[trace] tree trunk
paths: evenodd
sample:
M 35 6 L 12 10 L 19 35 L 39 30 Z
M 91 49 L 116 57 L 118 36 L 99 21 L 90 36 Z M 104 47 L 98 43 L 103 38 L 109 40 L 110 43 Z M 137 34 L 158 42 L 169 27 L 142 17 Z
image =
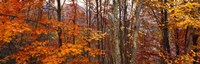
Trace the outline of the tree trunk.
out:
M 168 26 L 167 17 L 168 13 L 167 10 L 164 9 L 161 11 L 162 15 L 161 21 L 164 26 L 162 27 L 163 37 L 163 43 L 164 51 L 165 49 L 168 53 L 169 54 L 170 54 L 170 50 L 169 39 Z M 166 0 L 162 1 L 165 3 L 168 1 Z
M 132 58 L 130 62 L 132 63 L 130 64 L 136 64 L 137 52 L 137 42 L 136 44 L 137 41 L 138 33 L 141 21 L 139 17 L 141 10 L 143 2 L 143 0 L 139 0 L 139 1 L 136 7 L 135 16 L 135 20 L 136 22 L 134 28 L 133 37 L 134 39 L 132 43 L 134 46 L 133 47 Z
M 179 31 L 176 27 L 175 32 L 175 37 L 176 41 L 175 39 L 176 52 L 176 56 L 180 55 L 180 51 L 179 40 Z
M 57 12 L 57 20 L 60 21 L 61 21 L 61 4 L 60 0 L 57 0 L 57 9 L 58 7 Z M 63 46 L 62 45 L 62 37 L 61 39 L 62 30 L 59 26 L 58 29 L 58 37 L 59 47 Z
M 118 37 L 120 36 L 118 36 L 119 30 L 118 26 L 119 28 L 119 21 L 117 21 L 118 15 L 118 9 L 117 4 L 117 0 L 113 0 L 114 8 L 114 19 L 113 17 L 114 21 L 113 23 L 115 24 L 113 24 L 114 32 L 114 52 L 115 50 L 114 57 L 114 64 L 121 64 L 121 58 L 120 47 L 119 46 L 120 42 Z
M 195 35 L 192 35 L 193 46 L 197 47 L 198 46 L 198 42 L 197 42 L 199 35 L 193 34 Z M 198 64 L 197 60 L 198 62 L 199 60 L 197 54 L 194 56 L 194 60 L 196 60 L 192 63 L 194 64 Z M 198 53 L 198 49 L 196 48 L 195 48 L 192 50 L 196 53 Z
M 192 29 L 189 27 L 187 27 L 185 37 L 185 47 L 184 50 L 186 55 L 189 51 L 190 49 L 191 38 L 191 34 L 193 29 Z

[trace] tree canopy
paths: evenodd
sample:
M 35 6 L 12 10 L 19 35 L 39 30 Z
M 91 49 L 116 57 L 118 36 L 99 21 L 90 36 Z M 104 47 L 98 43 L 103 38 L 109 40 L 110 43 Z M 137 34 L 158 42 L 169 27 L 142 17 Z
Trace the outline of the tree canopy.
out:
M 200 0 L 0 0 L 0 64 L 200 64 L 200 53 L 199 49 L 200 35 Z

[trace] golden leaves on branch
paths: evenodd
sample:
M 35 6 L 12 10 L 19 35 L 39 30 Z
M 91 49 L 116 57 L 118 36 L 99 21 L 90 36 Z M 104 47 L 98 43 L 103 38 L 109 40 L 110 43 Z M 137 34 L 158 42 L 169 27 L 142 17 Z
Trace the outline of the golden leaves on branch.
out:
M 64 60 L 65 62 L 66 57 L 71 56 L 75 56 L 79 55 L 83 53 L 83 49 L 85 49 L 85 51 L 89 51 L 89 55 L 95 57 L 96 55 L 105 54 L 100 50 L 95 48 L 93 49 L 90 48 L 80 44 L 71 44 L 63 43 L 63 46 L 59 47 L 61 48 L 57 48 L 54 46 L 48 46 L 50 43 L 48 41 L 42 42 L 37 41 L 33 43 L 33 44 L 25 46 L 26 47 L 21 47 L 21 51 L 16 54 L 12 55 L 11 58 L 16 59 L 16 60 L 18 64 L 23 63 L 27 63 L 31 57 L 35 57 L 40 61 L 43 63 L 50 63 L 59 64 L 63 62 Z M 79 58 L 78 56 L 77 58 Z
M 21 22 L 21 20 L 15 20 L 9 21 L 11 20 L 6 20 L 4 21 L 0 21 L 0 28 L 1 26 L 0 35 L 0 41 L 6 42 L 10 42 L 12 39 L 13 38 L 19 34 L 24 32 L 27 31 L 31 31 L 31 30 L 28 26 L 27 24 Z
M 173 7 L 168 9 L 169 14 L 170 12 L 169 20 L 170 22 L 176 24 L 177 26 L 177 27 L 186 29 L 187 26 L 191 26 L 195 28 L 200 28 L 199 24 L 200 26 L 199 16 L 200 14 L 198 12 L 198 7 L 200 7 L 200 4 L 199 4 L 195 2 L 194 3 L 188 2 L 189 3 L 181 4 L 177 4 L 177 5 Z
M 93 33 L 91 37 L 92 41 L 94 38 L 94 40 L 98 40 L 103 38 L 103 36 L 104 38 L 107 33 L 97 32 L 95 33 Z

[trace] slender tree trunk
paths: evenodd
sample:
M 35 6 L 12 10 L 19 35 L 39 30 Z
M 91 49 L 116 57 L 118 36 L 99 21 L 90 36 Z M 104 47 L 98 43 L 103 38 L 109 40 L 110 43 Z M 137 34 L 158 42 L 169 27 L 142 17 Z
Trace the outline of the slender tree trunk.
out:
M 122 0 L 118 0 L 117 4 L 118 3 L 119 12 L 118 10 L 119 19 L 118 17 L 119 27 L 118 25 L 119 31 L 118 35 L 120 43 L 119 45 L 120 49 L 120 54 L 121 52 L 120 56 L 121 54 L 121 63 L 124 63 L 125 62 L 124 58 L 125 60 L 125 56 L 123 55 L 125 55 L 124 53 L 125 51 L 124 50 L 125 46 L 124 48 L 124 43 L 123 34 L 124 34 L 121 28 L 123 27 L 122 24 L 122 11 L 123 13 L 122 8 Z
M 133 45 L 133 50 L 132 55 L 131 64 L 136 64 L 137 52 L 137 42 L 136 44 L 138 35 L 139 28 L 141 21 L 139 17 L 140 13 L 142 8 L 143 0 L 139 0 L 139 1 L 136 7 L 135 16 L 135 20 L 136 22 L 134 28 L 133 37 L 134 39 L 132 43 Z
M 162 27 L 163 37 L 163 44 L 164 50 L 166 50 L 170 55 L 170 50 L 169 39 L 168 26 L 167 17 L 168 13 L 167 10 L 164 9 L 161 11 L 162 15 L 161 21 L 164 26 Z M 168 1 L 166 0 L 162 1 L 165 3 Z
M 189 27 L 187 27 L 185 37 L 185 47 L 184 50 L 186 55 L 189 51 L 190 49 L 191 38 L 191 35 L 192 31 L 190 30 L 193 30 Z
M 61 4 L 60 0 L 57 0 L 57 9 L 58 7 L 57 12 L 57 20 L 60 21 L 61 21 Z M 60 48 L 62 45 L 62 37 L 61 39 L 62 30 L 59 26 L 58 28 L 58 37 L 59 41 L 58 39 L 59 45 Z
M 168 13 L 166 9 L 162 9 L 161 12 L 161 21 L 162 25 L 165 25 L 161 27 L 162 31 L 162 45 L 163 49 L 168 53 L 162 53 L 166 56 L 164 57 L 167 57 L 167 54 L 170 54 L 170 48 L 169 39 L 168 26 L 167 17 L 168 19 L 167 15 L 168 17 Z M 162 2 L 166 3 L 167 1 L 168 0 L 163 0 L 160 2 Z M 161 63 L 165 63 L 163 58 L 161 61 Z
M 176 50 L 176 54 L 177 56 L 180 55 L 180 51 L 179 40 L 179 30 L 177 29 L 175 29 L 175 37 L 176 41 L 175 42 Z
M 127 9 L 128 5 L 127 4 L 127 0 L 123 0 L 122 3 L 123 1 L 123 9 L 124 7 L 123 12 L 123 23 L 124 21 L 123 26 L 124 26 L 123 33 L 124 31 L 123 36 L 123 41 L 124 39 L 123 44 L 126 44 L 122 47 L 124 47 L 124 53 L 125 51 L 124 55 L 125 59 L 124 57 L 124 64 L 129 64 L 130 62 L 131 57 L 129 56 L 130 54 L 130 49 L 129 51 L 130 47 L 130 44 L 128 35 L 129 31 L 128 29 L 129 27 L 129 21 L 127 19 Z
M 90 6 L 90 1 L 88 0 L 86 0 L 86 8 L 87 20 L 87 24 L 89 27 L 90 28 L 91 19 Z M 91 63 L 92 59 L 89 55 L 89 52 L 87 52 L 87 55 L 89 59 L 89 63 L 90 61 Z M 88 47 L 91 47 L 91 42 L 88 42 Z M 91 33 L 89 31 L 86 33 Z
M 73 21 L 74 26 L 76 23 L 76 16 L 77 4 L 76 5 L 75 0 L 73 0 L 74 11 L 73 14 L 74 12 Z M 76 36 L 74 34 L 73 37 L 73 42 L 72 40 L 73 44 L 75 44 L 76 40 Z M 75 28 L 72 30 L 77 30 Z
M 118 38 L 119 28 L 118 29 L 119 25 L 119 20 L 117 23 L 118 13 L 118 7 L 117 0 L 113 0 L 114 8 L 113 12 L 114 10 L 114 19 L 113 17 L 114 21 L 113 23 L 115 24 L 113 25 L 114 31 L 114 51 L 115 51 L 114 55 L 114 59 L 115 63 L 113 64 L 121 64 L 121 55 L 119 46 L 120 42 Z
M 198 45 L 198 40 L 197 42 L 199 35 L 193 34 L 192 36 L 193 46 L 197 47 Z M 195 62 L 194 60 L 193 64 L 198 64 L 200 63 L 196 61 L 199 61 L 197 54 L 195 54 L 194 58 Z M 198 53 L 199 50 L 196 48 L 195 48 L 192 50 L 196 53 Z

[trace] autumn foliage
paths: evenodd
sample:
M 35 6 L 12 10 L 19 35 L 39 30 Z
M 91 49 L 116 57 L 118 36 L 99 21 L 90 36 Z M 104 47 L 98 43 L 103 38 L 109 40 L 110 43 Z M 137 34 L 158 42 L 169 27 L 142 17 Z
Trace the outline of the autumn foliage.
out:
M 76 24 L 72 23 L 72 20 L 68 20 L 60 22 L 55 19 L 57 18 L 49 19 L 47 18 L 47 14 L 42 8 L 43 3 L 47 0 L 36 0 L 38 1 L 32 0 L 21 1 L 19 0 L 7 0 L 4 2 L 0 2 L 1 7 L 0 14 L 1 15 L 0 19 L 2 29 L 0 30 L 1 32 L 0 38 L 1 44 L 1 48 L 5 44 L 10 43 L 15 44 L 16 48 L 18 48 L 18 52 L 15 53 L 10 55 L 3 59 L 1 61 L 5 62 L 10 59 L 15 59 L 17 64 L 25 63 L 25 64 L 33 62 L 40 63 L 54 64 L 65 63 L 72 63 L 70 64 L 79 63 L 95 63 L 95 58 L 91 61 L 89 61 L 89 57 L 96 57 L 97 55 L 101 55 L 105 53 L 101 50 L 95 47 L 90 47 L 89 44 L 96 44 L 94 43 L 90 43 L 96 41 L 104 37 L 105 34 L 94 29 L 89 28 L 86 24 Z M 61 47 L 60 48 L 57 41 L 58 37 L 57 32 L 58 32 L 58 28 L 61 28 L 62 32 L 61 37 L 62 38 L 64 42 L 63 42 Z M 69 61 L 65 59 L 70 58 Z M 75 41 L 73 41 L 73 38 L 75 38 Z M 78 60 L 78 59 L 82 59 L 83 60 Z
M 0 64 L 192 64 L 196 64 L 200 63 L 199 43 L 200 41 L 199 37 L 200 33 L 200 1 L 198 0 L 0 0 Z

